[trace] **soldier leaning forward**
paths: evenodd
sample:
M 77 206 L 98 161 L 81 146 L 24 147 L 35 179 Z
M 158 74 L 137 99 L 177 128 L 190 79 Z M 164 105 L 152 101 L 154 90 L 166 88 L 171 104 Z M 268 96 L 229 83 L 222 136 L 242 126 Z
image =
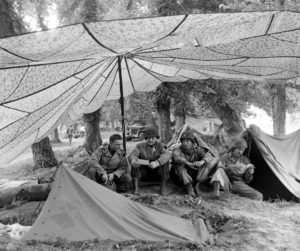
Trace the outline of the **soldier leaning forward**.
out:
M 249 159 L 243 154 L 247 146 L 247 142 L 242 138 L 236 141 L 235 141 L 229 152 L 223 155 L 220 160 L 218 164 L 218 168 L 211 180 L 214 187 L 214 194 L 216 197 L 220 197 L 219 189 L 221 188 L 226 191 L 230 191 L 233 193 L 256 200 L 263 200 L 263 195 L 258 191 L 248 185 L 253 179 L 254 171 L 255 167 L 251 163 Z
M 126 159 L 125 152 L 121 150 L 122 142 L 122 138 L 119 134 L 115 134 L 110 137 L 108 145 L 104 146 L 100 146 L 91 156 L 88 162 L 89 169 L 87 172 L 86 176 L 100 184 L 101 184 L 110 188 L 110 184 L 115 183 L 117 187 L 117 192 L 123 192 L 127 190 L 132 180 L 131 175 L 127 173 L 128 163 Z
M 150 127 L 145 129 L 145 142 L 137 144 L 135 148 L 130 155 L 129 158 L 132 168 L 132 174 L 134 189 L 134 193 L 138 193 L 139 185 L 139 180 L 150 181 L 161 180 L 161 194 L 166 196 L 166 182 L 169 176 L 169 161 L 171 154 L 167 149 L 165 145 L 159 142 L 158 143 L 159 136 L 158 131 L 154 128 Z
M 210 152 L 201 147 L 196 146 L 196 139 L 194 135 L 191 131 L 187 131 L 181 134 L 180 139 L 181 143 L 180 147 L 174 149 L 172 153 L 172 173 L 174 173 L 175 179 L 185 186 L 188 194 L 192 196 L 200 196 L 198 187 L 202 181 L 206 179 L 210 171 L 211 164 L 215 158 L 213 156 Z

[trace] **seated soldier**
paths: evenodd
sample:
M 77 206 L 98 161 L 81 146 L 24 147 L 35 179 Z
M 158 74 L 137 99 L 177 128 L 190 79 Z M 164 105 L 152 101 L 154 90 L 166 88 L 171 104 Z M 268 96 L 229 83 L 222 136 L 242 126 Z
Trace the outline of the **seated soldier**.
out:
M 158 132 L 155 128 L 149 127 L 145 131 L 145 142 L 137 144 L 135 148 L 130 155 L 129 158 L 132 168 L 132 174 L 134 189 L 134 193 L 138 193 L 139 189 L 139 180 L 150 181 L 161 180 L 161 186 L 160 190 L 162 195 L 166 195 L 166 182 L 169 176 L 169 161 L 171 154 L 167 149 L 165 145 L 159 142 L 158 143 L 159 136 Z
M 188 194 L 192 196 L 199 196 L 200 194 L 198 187 L 198 183 L 204 180 L 203 174 L 203 170 L 207 168 L 210 162 L 212 162 L 213 158 L 212 154 L 208 151 L 206 152 L 203 148 L 196 146 L 196 139 L 194 135 L 191 131 L 184 131 L 180 137 L 181 145 L 179 148 L 175 148 L 172 153 L 172 171 L 179 180 L 186 188 Z M 195 189 L 194 191 L 194 186 L 196 183 Z M 206 172 L 206 176 L 209 174 Z
M 228 153 L 224 154 L 221 158 L 218 164 L 218 168 L 215 174 L 212 178 L 211 182 L 214 187 L 214 196 L 218 198 L 220 195 L 219 190 L 221 186 L 225 191 L 230 191 L 239 195 L 253 199 L 258 200 L 263 200 L 263 195 L 259 192 L 246 184 L 252 181 L 255 167 L 251 164 L 249 159 L 245 156 L 243 154 L 247 146 L 247 142 L 243 138 L 236 141 L 231 148 Z
M 122 192 L 127 191 L 132 180 L 131 175 L 127 173 L 128 163 L 126 158 L 125 153 L 121 148 L 122 144 L 122 138 L 119 134 L 115 134 L 109 137 L 109 145 L 101 146 L 93 153 L 88 161 L 89 170 L 87 172 L 86 176 L 95 181 L 101 184 L 110 188 L 110 184 L 113 182 L 116 184 L 118 192 Z

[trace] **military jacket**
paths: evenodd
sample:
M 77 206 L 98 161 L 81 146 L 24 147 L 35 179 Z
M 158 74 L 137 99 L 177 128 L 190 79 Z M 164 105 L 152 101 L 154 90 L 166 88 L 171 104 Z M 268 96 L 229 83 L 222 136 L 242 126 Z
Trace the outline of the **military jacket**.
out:
M 181 145 L 179 148 L 175 148 L 172 153 L 172 160 L 173 164 L 187 164 L 187 162 L 194 163 L 194 162 L 203 160 L 207 163 L 211 161 L 213 158 L 212 154 L 209 152 L 205 152 L 205 150 L 203 148 L 199 147 L 193 147 L 190 151 L 186 151 Z
M 128 163 L 126 159 L 125 152 L 121 150 L 116 152 L 113 155 L 109 150 L 109 145 L 105 145 L 107 146 L 101 146 L 93 153 L 88 162 L 89 166 L 95 168 L 97 168 L 100 173 L 100 174 L 109 173 L 107 174 L 113 173 L 118 177 L 119 177 L 124 173 L 126 172 L 128 165 Z
M 225 154 L 221 157 L 220 161 L 225 171 L 231 179 L 243 181 L 244 179 L 244 174 L 246 170 L 247 170 L 246 165 L 251 164 L 250 160 L 245 156 L 243 155 L 238 158 L 232 155 L 232 152 L 230 152 Z
M 142 142 L 142 143 L 137 144 L 135 148 L 131 153 L 129 156 L 130 161 L 134 160 L 141 159 L 152 161 L 159 161 L 160 165 L 162 165 L 166 164 L 169 160 L 171 156 L 171 155 L 170 151 L 168 151 L 165 145 L 159 142 L 156 142 L 153 146 L 149 146 L 146 142 Z

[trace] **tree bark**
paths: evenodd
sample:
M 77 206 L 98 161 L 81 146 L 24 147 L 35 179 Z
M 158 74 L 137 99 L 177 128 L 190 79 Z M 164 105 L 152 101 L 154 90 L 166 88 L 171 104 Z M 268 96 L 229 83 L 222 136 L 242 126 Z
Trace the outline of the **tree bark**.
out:
M 12 1 L 5 0 L 1 0 L 0 3 L 0 38 L 6 36 L 15 35 L 22 32 L 26 32 L 27 31 L 25 26 L 21 19 L 13 18 L 15 13 L 14 12 L 12 5 Z
M 10 15 L 8 2 L 5 0 L 1 0 L 0 3 L 0 37 L 2 37 L 10 35 L 14 35 L 15 33 L 13 25 L 13 21 Z
M 52 143 L 60 143 L 61 141 L 59 137 L 58 129 L 56 127 L 53 132 L 50 134 L 51 142 Z
M 159 116 L 158 121 L 158 125 L 159 133 L 161 138 L 161 142 L 165 143 L 169 142 L 172 138 L 171 126 L 170 115 L 170 110 L 171 100 L 168 94 L 169 93 L 168 89 L 169 87 L 168 83 L 162 83 L 157 89 L 157 95 L 155 103 L 156 103 L 156 108 Z
M 274 84 L 272 87 L 272 110 L 273 128 L 273 132 L 274 136 L 284 136 L 286 132 L 285 121 L 286 123 L 286 84 L 284 83 L 282 84 Z
M 183 101 L 181 97 L 180 101 L 178 98 L 174 98 L 176 99 L 173 99 L 175 111 L 174 110 L 175 120 L 175 131 L 177 131 L 185 124 L 186 106 L 187 106 L 185 101 Z
M 35 165 L 35 167 L 36 169 L 41 168 L 50 168 L 55 166 L 59 163 L 58 162 L 55 157 L 54 153 L 50 144 L 50 142 L 49 137 L 45 137 L 40 141 L 36 143 L 32 144 L 31 149 L 32 147 L 33 158 Z
M 225 102 L 221 96 L 214 94 L 208 94 L 206 101 L 211 108 L 217 115 L 222 122 L 225 132 L 229 134 L 230 135 L 236 135 L 242 132 L 244 129 L 242 120 L 239 114 L 234 110 Z
M 84 114 L 83 116 L 83 120 L 85 123 L 85 131 L 86 131 L 84 143 L 84 147 L 89 154 L 92 154 L 98 147 L 102 145 L 102 139 L 100 133 L 100 129 L 99 125 L 100 119 L 100 109 L 90 114 Z
M 185 123 L 185 116 L 175 116 L 175 131 L 177 131 L 181 128 L 182 128 Z
M 170 112 L 167 107 L 164 109 L 158 109 L 159 119 L 158 118 L 158 123 L 159 131 L 161 139 L 161 142 L 165 143 L 169 142 L 172 138 L 171 128 L 170 113 Z

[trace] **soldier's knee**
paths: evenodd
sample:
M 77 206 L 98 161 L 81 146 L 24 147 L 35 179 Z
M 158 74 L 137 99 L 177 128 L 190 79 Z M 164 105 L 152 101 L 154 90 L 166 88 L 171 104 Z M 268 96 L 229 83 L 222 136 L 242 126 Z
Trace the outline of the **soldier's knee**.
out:
M 127 173 L 123 174 L 123 176 L 124 182 L 129 183 L 133 182 L 132 181 L 132 176 L 128 173 Z
M 86 176 L 90 178 L 94 178 L 96 175 L 96 169 L 95 168 L 91 168 L 87 171 Z

